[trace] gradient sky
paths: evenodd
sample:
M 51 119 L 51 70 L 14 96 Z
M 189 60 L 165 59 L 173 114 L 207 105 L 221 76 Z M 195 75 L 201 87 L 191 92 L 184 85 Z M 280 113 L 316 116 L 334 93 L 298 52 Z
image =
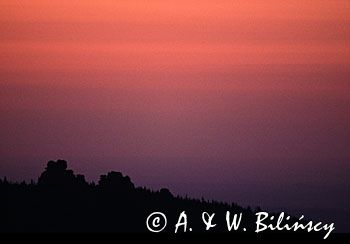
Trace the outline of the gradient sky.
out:
M 0 0 L 0 176 L 6 175 L 15 179 L 28 179 L 37 177 L 48 159 L 64 158 L 71 162 L 71 167 L 93 179 L 109 170 L 120 170 L 130 175 L 138 185 L 146 185 L 156 188 L 167 186 L 174 192 L 272 208 L 313 209 L 320 202 L 323 213 L 330 211 L 326 217 L 331 217 L 335 208 L 342 213 L 348 210 L 350 182 L 348 178 L 350 168 L 350 1 L 276 1 L 188 1 L 28 1 Z M 332 196 L 325 200 L 323 195 Z

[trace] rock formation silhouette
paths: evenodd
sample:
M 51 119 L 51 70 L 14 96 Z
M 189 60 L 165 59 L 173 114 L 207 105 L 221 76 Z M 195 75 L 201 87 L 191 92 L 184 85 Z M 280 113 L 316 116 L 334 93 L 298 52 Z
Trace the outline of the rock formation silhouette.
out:
M 255 218 L 254 211 L 249 208 L 243 208 L 234 203 L 230 204 L 174 196 L 168 189 L 163 188 L 158 191 L 152 191 L 146 188 L 136 187 L 128 176 L 124 177 L 122 173 L 113 171 L 101 176 L 97 184 L 93 183 L 88 183 L 83 175 L 75 175 L 73 171 L 68 169 L 67 162 L 62 160 L 48 162 L 44 171 L 39 177 L 37 183 L 33 182 L 11 183 L 6 178 L 0 181 L 0 216 L 4 216 L 0 222 L 0 233 L 9 233 L 76 232 L 109 233 L 149 233 L 145 223 L 147 217 L 151 212 L 160 211 L 166 213 L 169 227 L 164 232 L 173 233 L 179 214 L 185 210 L 191 218 L 191 228 L 196 232 L 202 232 L 206 230 L 201 218 L 202 211 L 212 212 L 219 216 L 225 216 L 226 211 L 244 214 L 242 225 L 252 233 L 255 228 Z M 215 232 L 228 232 L 224 221 L 215 228 Z

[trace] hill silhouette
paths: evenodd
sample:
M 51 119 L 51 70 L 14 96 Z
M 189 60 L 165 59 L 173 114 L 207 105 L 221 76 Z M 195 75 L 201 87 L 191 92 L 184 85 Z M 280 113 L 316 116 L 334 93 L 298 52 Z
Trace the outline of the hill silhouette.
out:
M 244 217 L 241 225 L 246 227 L 247 232 L 254 232 L 256 217 L 252 208 L 243 208 L 234 203 L 230 204 L 211 201 L 193 199 L 175 196 L 166 188 L 154 191 L 141 187 L 135 187 L 130 178 L 119 172 L 110 172 L 105 175 L 101 175 L 98 184 L 88 183 L 83 175 L 76 174 L 71 170 L 67 169 L 67 161 L 61 160 L 48 162 L 44 171 L 38 179 L 36 184 L 33 180 L 29 183 L 9 183 L 6 178 L 0 181 L 0 191 L 1 197 L 0 208 L 2 219 L 0 223 L 0 233 L 10 233 L 75 232 L 112 233 L 148 233 L 146 222 L 147 217 L 153 212 L 162 212 L 166 214 L 169 223 L 163 232 L 173 233 L 181 211 L 187 211 L 189 218 L 188 223 L 195 232 L 205 232 L 205 226 L 202 220 L 202 212 L 215 213 L 224 221 L 218 222 L 216 227 L 210 232 L 227 232 L 227 226 L 225 220 L 226 211 L 233 213 L 242 213 Z M 296 220 L 292 217 L 291 221 Z

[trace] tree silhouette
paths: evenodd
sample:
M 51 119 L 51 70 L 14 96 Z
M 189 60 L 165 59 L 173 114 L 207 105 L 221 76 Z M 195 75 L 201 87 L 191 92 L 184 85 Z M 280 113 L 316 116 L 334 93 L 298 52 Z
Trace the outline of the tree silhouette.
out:
M 194 232 L 200 232 L 205 230 L 200 216 L 203 211 L 213 212 L 218 216 L 225 216 L 226 211 L 241 212 L 245 216 L 242 223 L 251 233 L 254 229 L 255 214 L 250 208 L 243 208 L 234 203 L 230 204 L 217 202 L 178 197 L 174 196 L 168 189 L 163 188 L 158 191 L 152 191 L 146 188 L 136 187 L 128 176 L 124 176 L 121 172 L 111 171 L 105 175 L 101 175 L 98 184 L 92 183 L 87 183 L 83 175 L 75 175 L 73 171 L 68 169 L 66 160 L 48 161 L 45 171 L 39 176 L 37 185 L 33 180 L 30 184 L 23 182 L 21 184 L 8 182 L 6 178 L 0 181 L 0 216 L 4 216 L 0 222 L 0 232 L 65 232 L 130 233 L 149 233 L 145 223 L 147 216 L 154 211 L 160 211 L 166 213 L 169 222 L 168 226 L 175 226 L 179 215 L 182 211 L 186 211 L 192 216 L 197 216 L 190 222 Z M 219 224 L 215 230 L 217 232 L 228 232 L 225 224 Z M 174 229 L 169 227 L 163 231 L 173 233 Z M 295 222 L 295 217 L 290 219 Z

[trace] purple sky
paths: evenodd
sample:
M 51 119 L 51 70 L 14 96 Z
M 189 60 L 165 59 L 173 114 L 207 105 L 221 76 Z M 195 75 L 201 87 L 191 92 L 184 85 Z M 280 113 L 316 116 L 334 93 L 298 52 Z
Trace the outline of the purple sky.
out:
M 37 178 L 48 160 L 62 158 L 78 173 L 84 173 L 89 180 L 97 180 L 100 174 L 114 169 L 130 175 L 137 185 L 156 188 L 169 187 L 173 193 L 218 200 L 235 201 L 243 205 L 261 206 L 271 209 L 286 209 L 325 219 L 336 219 L 344 230 L 348 226 L 350 186 L 350 94 L 350 6 L 349 1 L 314 1 L 300 2 L 270 0 L 263 4 L 259 1 L 200 1 L 146 1 L 102 1 L 60 1 L 60 5 L 53 1 L 1 1 L 0 6 L 0 163 L 0 177 L 6 176 L 16 180 Z

